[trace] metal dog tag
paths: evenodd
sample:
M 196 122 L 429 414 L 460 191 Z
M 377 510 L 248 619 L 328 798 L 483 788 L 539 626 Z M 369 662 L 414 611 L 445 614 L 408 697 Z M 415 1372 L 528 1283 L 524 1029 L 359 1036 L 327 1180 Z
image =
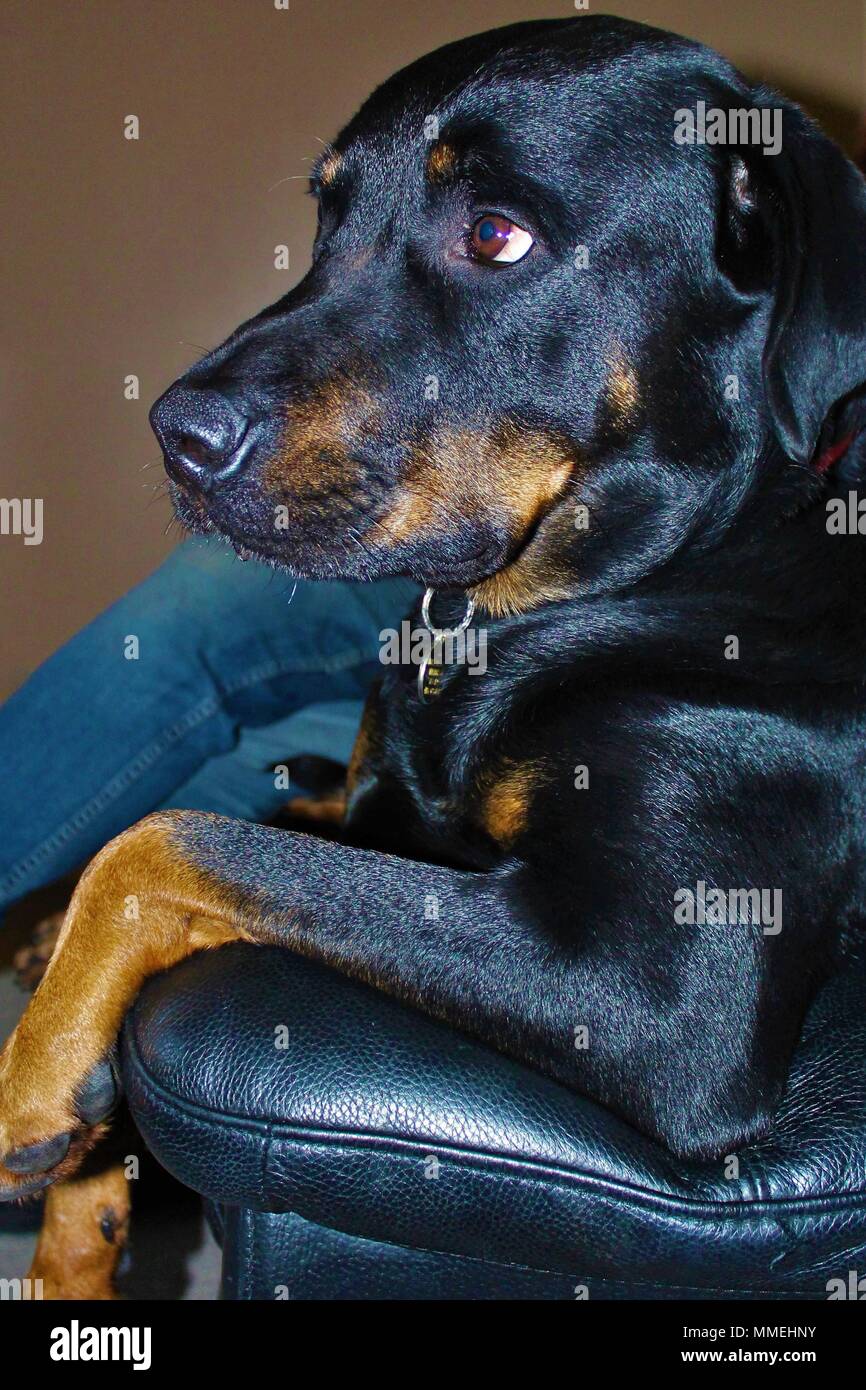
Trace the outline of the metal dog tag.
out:
M 436 591 L 428 586 L 423 597 L 421 614 L 424 625 L 433 638 L 431 654 L 423 660 L 419 668 L 417 684 L 418 695 L 422 702 L 427 703 L 441 694 L 444 663 L 442 657 L 445 638 L 453 638 L 463 633 L 471 622 L 475 609 L 475 600 L 467 596 L 467 606 L 463 618 L 456 628 L 442 629 L 435 626 L 431 617 L 431 603 Z

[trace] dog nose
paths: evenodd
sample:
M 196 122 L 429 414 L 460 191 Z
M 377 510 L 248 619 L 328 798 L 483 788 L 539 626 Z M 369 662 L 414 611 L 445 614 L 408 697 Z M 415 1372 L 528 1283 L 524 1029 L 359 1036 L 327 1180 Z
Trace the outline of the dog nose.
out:
M 166 469 L 175 481 L 206 490 L 237 472 L 243 462 L 244 452 L 241 448 L 250 422 L 226 397 L 216 390 L 173 386 L 153 406 L 150 413 L 150 422 L 164 453 Z

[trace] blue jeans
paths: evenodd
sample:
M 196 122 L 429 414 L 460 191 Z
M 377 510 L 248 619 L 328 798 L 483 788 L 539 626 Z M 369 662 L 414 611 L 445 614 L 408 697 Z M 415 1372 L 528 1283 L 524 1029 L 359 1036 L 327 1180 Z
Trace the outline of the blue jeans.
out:
M 0 909 L 84 862 L 110 838 L 153 809 L 172 806 L 207 810 L 254 820 L 267 819 L 288 797 L 274 776 L 274 765 L 304 751 L 347 760 L 367 688 L 378 672 L 379 631 L 397 625 L 415 597 L 415 586 L 401 579 L 369 584 L 295 582 L 252 562 L 242 563 L 220 542 L 189 541 L 179 547 L 158 570 L 63 646 L 0 708 Z

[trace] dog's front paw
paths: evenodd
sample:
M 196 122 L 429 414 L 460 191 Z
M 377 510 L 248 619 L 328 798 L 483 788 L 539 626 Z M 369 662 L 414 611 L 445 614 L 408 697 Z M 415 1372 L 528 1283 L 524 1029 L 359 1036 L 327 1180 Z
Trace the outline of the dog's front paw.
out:
M 63 1070 L 62 1061 L 49 1050 L 42 1058 L 17 1029 L 0 1054 L 0 1202 L 30 1197 L 56 1180 L 70 1176 L 103 1131 L 102 1123 L 115 1106 L 119 1095 L 119 1076 L 113 1054 L 99 1061 L 76 1083 L 71 1066 Z

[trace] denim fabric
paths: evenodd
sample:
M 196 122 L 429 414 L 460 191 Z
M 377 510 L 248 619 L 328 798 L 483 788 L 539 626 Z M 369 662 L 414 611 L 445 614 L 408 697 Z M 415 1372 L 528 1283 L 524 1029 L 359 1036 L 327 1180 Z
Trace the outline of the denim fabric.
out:
M 163 808 L 205 810 L 249 820 L 268 821 L 300 787 L 285 786 L 285 777 L 276 778 L 275 771 L 300 754 L 313 754 L 347 764 L 354 744 L 363 709 L 363 700 L 344 700 L 307 705 L 285 718 L 265 726 L 242 728 L 236 746 L 228 752 L 211 758 L 163 803 Z
M 393 580 L 370 584 L 296 582 L 252 562 L 241 562 L 220 542 L 189 541 L 180 546 L 154 574 L 103 613 L 43 664 L 0 709 L 0 909 L 86 860 L 114 835 L 156 807 L 182 805 L 260 819 L 286 796 L 275 792 L 272 764 L 304 750 L 295 737 L 304 724 L 286 726 L 287 717 L 320 702 L 354 702 L 341 710 L 337 746 L 345 746 L 365 692 L 378 670 L 379 631 L 400 621 L 417 593 L 409 581 Z

